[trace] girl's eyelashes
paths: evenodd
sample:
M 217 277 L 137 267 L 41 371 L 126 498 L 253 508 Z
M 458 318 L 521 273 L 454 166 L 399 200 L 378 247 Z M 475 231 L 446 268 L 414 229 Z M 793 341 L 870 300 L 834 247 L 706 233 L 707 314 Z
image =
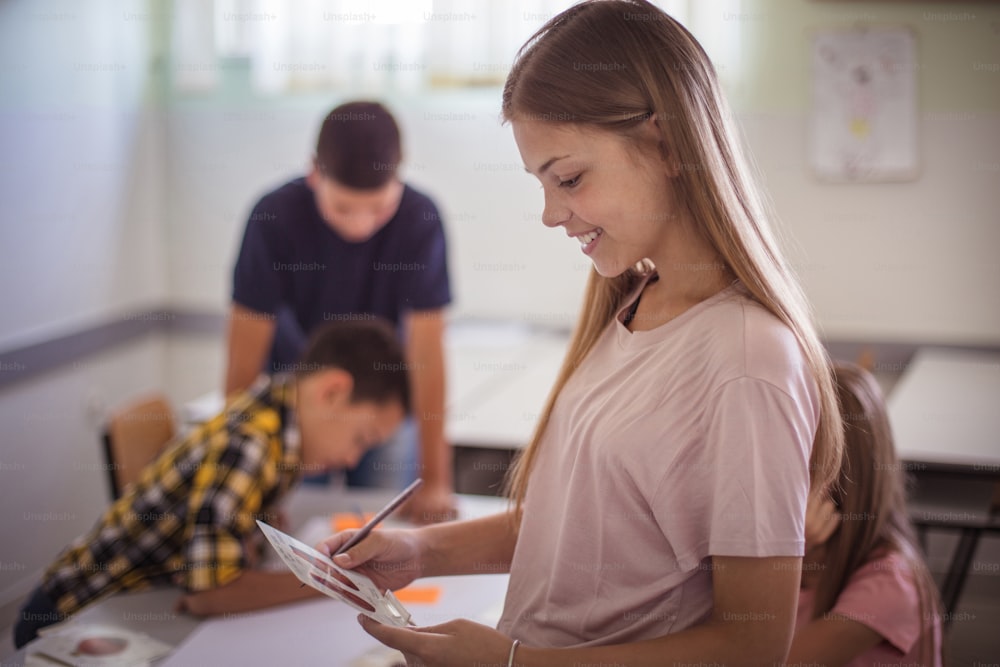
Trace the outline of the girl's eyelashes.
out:
M 579 183 L 582 177 L 582 174 L 580 174 L 570 179 L 562 180 L 557 178 L 556 181 L 559 187 L 572 188 L 576 187 Z M 539 189 L 544 189 L 545 185 L 543 181 L 539 181 Z

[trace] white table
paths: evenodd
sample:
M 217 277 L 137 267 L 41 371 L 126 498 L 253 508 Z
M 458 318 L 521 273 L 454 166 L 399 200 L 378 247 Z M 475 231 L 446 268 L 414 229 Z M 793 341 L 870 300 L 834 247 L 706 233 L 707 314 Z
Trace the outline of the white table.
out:
M 916 352 L 889 399 L 888 408 L 897 452 L 906 469 L 918 476 L 917 495 L 911 502 L 911 516 L 920 530 L 941 529 L 959 532 L 960 537 L 941 587 L 941 594 L 948 620 L 957 605 L 982 532 L 1000 529 L 1000 522 L 990 514 L 994 491 L 1000 477 L 1000 355 L 970 351 L 923 348 Z
M 566 333 L 524 328 L 518 336 L 507 330 L 501 337 L 487 329 L 460 326 L 455 333 L 449 332 L 448 362 L 449 402 L 446 429 L 447 438 L 454 446 L 506 449 L 520 449 L 527 445 L 560 369 L 569 341 Z
M 172 612 L 181 592 L 172 588 L 151 591 L 115 596 L 90 607 L 74 617 L 74 622 L 110 624 L 149 635 L 176 646 L 170 655 L 158 663 L 158 667 L 188 667 L 192 665 L 221 665 L 238 664 L 244 667 L 311 664 L 322 664 L 332 667 L 361 665 L 366 652 L 379 653 L 379 644 L 362 630 L 356 619 L 358 613 L 344 603 L 328 598 L 286 605 L 256 612 L 203 620 Z M 441 599 L 433 605 L 407 604 L 414 621 L 420 625 L 430 625 L 461 617 L 493 625 L 499 618 L 508 578 L 507 574 L 485 574 L 470 576 L 419 579 L 418 585 L 435 585 L 442 589 Z M 298 488 L 288 499 L 285 507 L 296 534 L 310 519 L 338 512 L 378 510 L 393 495 L 392 491 L 360 490 L 334 490 L 307 486 Z M 506 500 L 482 496 L 459 496 L 459 510 L 461 518 L 473 518 L 503 511 Z M 30 645 L 2 663 L 4 667 L 24 664 L 26 651 Z
M 888 402 L 889 414 L 899 456 L 906 461 L 991 474 L 1000 473 L 1000 354 L 925 348 L 920 348 L 915 355 L 897 384 Z
M 358 613 L 345 604 L 331 599 L 321 599 L 274 609 L 204 622 L 162 662 L 160 667 L 190 667 L 194 665 L 238 665 L 242 667 L 288 665 L 321 665 L 350 667 L 361 664 L 365 655 L 386 653 L 380 644 L 366 633 L 357 622 Z M 487 574 L 422 580 L 421 584 L 433 584 L 442 587 L 442 598 L 432 606 L 407 604 L 415 622 L 422 626 L 435 625 L 459 617 L 495 625 L 500 614 L 493 613 L 506 590 L 506 575 Z

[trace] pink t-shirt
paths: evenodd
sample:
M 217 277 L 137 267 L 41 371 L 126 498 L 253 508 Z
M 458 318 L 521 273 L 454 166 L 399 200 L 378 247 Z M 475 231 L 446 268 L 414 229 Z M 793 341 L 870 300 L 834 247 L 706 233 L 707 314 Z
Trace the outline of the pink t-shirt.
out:
M 792 332 L 734 284 L 652 331 L 630 332 L 621 321 L 624 307 L 564 387 L 553 409 L 529 485 L 500 631 L 529 645 L 559 647 L 606 644 L 652 638 L 679 631 L 706 620 L 712 609 L 712 556 L 802 556 L 804 548 L 804 517 L 809 481 L 808 462 L 820 412 L 815 382 Z
M 930 610 L 920 611 L 918 592 L 914 584 L 910 567 L 904 558 L 894 551 L 887 555 L 871 560 L 852 574 L 830 612 L 864 624 L 883 637 L 882 642 L 845 665 L 845 667 L 873 667 L 877 665 L 918 665 L 919 638 L 925 628 L 935 633 L 937 647 L 941 645 L 941 632 L 940 619 L 931 615 Z M 796 633 L 812 620 L 815 591 L 811 589 L 801 589 L 796 624 Z M 941 667 L 941 659 L 939 654 L 927 667 Z

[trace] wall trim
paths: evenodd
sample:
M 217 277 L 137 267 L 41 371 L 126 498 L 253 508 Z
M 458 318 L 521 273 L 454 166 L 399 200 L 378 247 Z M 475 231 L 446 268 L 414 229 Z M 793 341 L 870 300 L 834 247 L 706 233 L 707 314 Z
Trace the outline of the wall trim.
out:
M 85 357 L 106 351 L 133 339 L 152 334 L 205 335 L 224 336 L 228 314 L 221 312 L 181 308 L 155 307 L 145 310 L 134 310 L 98 324 L 46 340 L 0 352 L 0 390 L 79 361 Z M 856 361 L 866 354 L 874 361 L 874 373 L 897 375 L 905 370 L 919 345 L 915 343 L 906 343 L 886 341 L 854 341 L 830 340 L 824 342 L 832 359 Z M 939 348 L 1000 353 L 1000 345 L 960 345 L 927 343 Z
M 152 308 L 145 310 L 132 310 L 118 317 L 70 333 L 27 345 L 0 352 L 0 390 L 79 361 L 86 357 L 106 351 L 129 341 L 151 334 L 188 334 L 221 335 L 225 329 L 227 316 L 223 313 L 169 308 Z

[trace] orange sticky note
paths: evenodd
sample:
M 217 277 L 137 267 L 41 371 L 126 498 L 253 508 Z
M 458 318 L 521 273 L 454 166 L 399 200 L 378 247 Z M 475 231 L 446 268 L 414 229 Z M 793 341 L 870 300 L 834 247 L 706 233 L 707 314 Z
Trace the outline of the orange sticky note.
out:
M 374 515 L 371 512 L 363 516 L 353 513 L 334 513 L 329 521 L 332 529 L 335 533 L 351 529 L 361 529 L 367 521 Z
M 408 586 L 408 587 L 395 591 L 394 594 L 401 603 L 408 604 L 433 604 L 437 603 L 441 595 L 441 588 L 438 586 Z

